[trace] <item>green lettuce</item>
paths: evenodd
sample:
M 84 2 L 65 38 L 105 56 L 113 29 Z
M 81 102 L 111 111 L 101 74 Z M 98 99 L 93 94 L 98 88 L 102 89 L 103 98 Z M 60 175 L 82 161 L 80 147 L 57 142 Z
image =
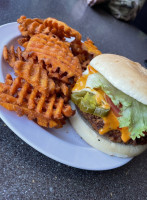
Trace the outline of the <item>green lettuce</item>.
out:
M 135 139 L 145 135 L 145 134 L 142 132 L 147 131 L 147 106 L 141 103 L 129 96 L 124 93 L 116 88 L 100 74 L 99 73 L 95 73 L 90 75 L 89 76 L 86 83 L 86 87 L 95 88 L 101 88 L 111 99 L 115 105 L 119 105 L 120 102 L 122 105 L 122 107 L 120 113 L 120 117 L 118 117 L 119 122 L 120 124 L 120 128 L 124 127 L 128 127 L 131 134 L 131 138 L 134 140 Z

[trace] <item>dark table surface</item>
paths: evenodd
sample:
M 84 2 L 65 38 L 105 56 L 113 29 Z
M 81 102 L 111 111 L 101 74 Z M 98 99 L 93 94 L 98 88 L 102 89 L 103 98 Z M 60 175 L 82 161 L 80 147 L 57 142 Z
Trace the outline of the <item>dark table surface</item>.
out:
M 35 150 L 20 139 L 0 120 L 0 200 L 6 199 L 10 200 L 35 199 L 56 199 L 63 200 L 67 199 L 72 200 L 117 199 L 128 199 L 138 199 L 142 200 L 147 199 L 147 158 L 146 160 L 147 151 L 135 158 L 125 166 L 113 170 L 97 172 L 81 170 L 66 166 L 48 158 Z M 123 55 L 129 58 L 144 64 L 144 60 L 147 59 L 147 36 L 136 28 L 126 23 L 117 20 L 96 6 L 94 9 L 88 8 L 85 0 L 43 0 L 39 0 L 0 0 L 0 25 L 10 22 L 14 22 L 22 15 L 29 17 L 45 18 L 51 16 L 63 21 L 77 30 L 82 33 L 84 41 L 88 36 L 92 39 L 102 52 L 109 52 Z

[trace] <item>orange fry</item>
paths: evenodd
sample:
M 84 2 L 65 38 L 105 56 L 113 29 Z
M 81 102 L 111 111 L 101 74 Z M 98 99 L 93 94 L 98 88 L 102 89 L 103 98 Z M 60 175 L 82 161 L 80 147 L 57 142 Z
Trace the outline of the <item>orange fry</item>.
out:
M 73 115 L 75 111 L 71 109 L 70 105 L 65 103 L 63 98 L 61 97 L 56 97 L 56 95 L 55 94 L 49 97 L 45 96 L 35 89 L 28 83 L 23 79 L 19 77 L 18 77 L 13 80 L 12 79 L 11 75 L 7 75 L 5 83 L 0 83 L 0 104 L 4 107 L 9 110 L 14 111 L 20 116 L 24 115 L 28 116 L 29 119 L 33 120 L 37 120 L 37 123 L 42 126 L 49 127 L 61 127 L 62 124 L 65 123 L 65 118 Z
M 68 76 L 62 76 L 62 74 L 58 75 L 60 74 L 56 72 L 51 72 L 50 67 L 49 70 L 49 74 L 47 70 L 43 68 L 43 64 L 41 61 L 39 64 L 35 64 L 35 60 L 31 57 L 30 56 L 26 62 L 24 58 L 22 55 L 23 54 L 22 50 L 18 47 L 15 53 L 14 48 L 12 45 L 9 51 L 5 45 L 3 52 L 3 56 L 6 61 L 10 64 L 10 66 L 14 68 L 14 70 L 15 74 L 24 79 L 34 87 L 42 93 L 47 95 L 52 94 L 55 92 L 60 93 L 67 97 L 69 96 L 69 89 L 67 83 L 69 84 L 70 83 L 67 77 Z M 61 81 L 60 85 L 57 81 L 55 82 L 54 78 L 57 79 L 59 79 Z
M 11 46 L 9 51 L 7 47 L 8 46 L 4 46 L 3 51 L 3 56 L 4 60 L 8 62 L 11 67 L 15 67 L 14 66 L 15 61 L 19 60 L 23 60 L 22 53 L 22 51 L 20 47 L 17 48 L 15 53 L 14 46 Z
M 60 128 L 65 122 L 66 118 L 74 115 L 75 111 L 73 111 L 69 103 L 71 89 L 78 78 L 82 75 L 82 71 L 84 71 L 91 60 L 93 58 L 101 53 L 90 39 L 88 39 L 84 42 L 80 41 L 82 37 L 80 33 L 63 22 L 53 18 L 41 19 L 36 18 L 32 19 L 21 16 L 17 21 L 19 24 L 19 29 L 22 35 L 22 37 L 18 39 L 18 44 L 23 48 L 19 47 L 15 50 L 13 45 L 9 49 L 5 46 L 3 50 L 3 58 L 14 70 L 14 72 L 17 77 L 14 80 L 8 73 L 5 80 L 5 83 L 0 83 L 0 105 L 11 111 L 15 111 L 19 116 L 26 115 L 31 120 L 33 120 L 41 126 L 53 128 L 52 127 Z M 75 38 L 71 42 L 67 42 L 66 38 Z
M 72 53 L 69 48 L 69 46 L 67 43 L 60 40 L 56 37 L 55 37 L 51 34 L 47 36 L 47 35 L 42 34 L 39 34 L 32 36 L 26 48 L 26 50 L 23 54 L 26 60 L 29 56 L 32 57 L 37 57 L 39 61 L 39 62 L 44 61 L 46 65 L 48 65 L 50 66 L 46 68 L 48 69 L 49 67 L 52 71 L 53 72 L 57 72 L 62 75 L 64 75 L 65 72 L 68 78 L 75 77 L 76 80 L 82 73 L 81 66 L 77 57 L 74 57 Z
M 45 19 L 43 23 L 45 27 L 48 27 L 50 32 L 53 34 L 57 35 L 60 39 L 61 37 L 61 39 L 67 37 L 65 38 L 75 37 L 75 39 L 80 41 L 81 39 L 81 34 L 77 31 L 74 29 L 73 29 L 63 22 L 61 21 L 56 20 L 58 19 L 52 18 L 49 18 Z
M 32 19 L 24 17 L 26 16 L 21 16 L 17 21 L 20 25 L 19 24 L 19 29 L 22 35 L 25 36 L 31 36 L 37 33 L 39 33 L 43 31 L 45 27 L 44 28 L 43 21 L 43 20 L 36 18 Z
M 65 39 L 65 37 L 68 38 L 75 37 L 76 40 L 81 40 L 81 34 L 77 31 L 73 29 L 66 24 L 62 22 L 57 20 L 54 18 L 48 18 L 44 20 L 38 19 L 37 18 L 31 19 L 24 17 L 26 16 L 21 16 L 17 21 L 20 25 L 19 24 L 19 29 L 23 36 L 30 36 L 30 37 L 34 35 L 35 34 L 42 33 L 47 34 L 51 33 L 56 35 L 57 36 L 61 39 Z
M 74 40 L 74 41 L 70 43 L 71 50 L 73 54 L 73 55 L 77 56 L 79 60 L 83 71 L 86 69 L 90 61 L 96 56 L 101 54 L 101 53 L 90 39 L 88 39 L 83 43 L 84 42 Z
M 45 69 L 41 68 L 40 64 L 35 64 L 31 62 L 28 62 L 18 61 L 14 63 L 14 70 L 16 74 L 20 77 L 24 79 L 42 93 L 46 95 L 53 94 L 53 93 L 55 90 L 55 84 L 53 80 L 48 78 L 47 71 Z
M 23 37 L 18 39 L 18 44 L 24 47 L 25 49 L 27 45 L 30 38 L 28 37 Z
M 86 40 L 82 45 L 83 50 L 87 51 L 88 53 L 93 55 L 94 57 L 101 54 L 101 53 L 98 49 L 94 44 L 92 40 L 88 39 L 87 38 L 87 42 Z

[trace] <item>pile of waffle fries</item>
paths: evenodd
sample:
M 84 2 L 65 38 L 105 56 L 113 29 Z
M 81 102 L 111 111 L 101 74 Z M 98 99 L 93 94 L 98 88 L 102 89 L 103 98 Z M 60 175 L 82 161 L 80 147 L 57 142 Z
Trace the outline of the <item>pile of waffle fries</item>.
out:
M 71 90 L 78 78 L 82 75 L 82 71 L 84 71 L 92 58 L 100 54 L 101 53 L 89 38 L 84 42 L 81 41 L 81 34 L 64 23 L 53 18 L 41 19 L 29 19 L 24 16 L 22 16 L 17 20 L 19 24 L 19 29 L 22 35 L 18 40 L 19 47 L 15 50 L 13 45 L 9 49 L 6 45 L 3 50 L 3 59 L 13 68 L 16 78 L 13 79 L 9 73 L 5 79 L 5 83 L 0 83 L 0 105 L 11 111 L 15 111 L 20 116 L 26 115 L 31 120 L 33 120 L 43 127 L 58 128 L 62 127 L 68 117 L 72 116 L 75 112 L 71 107 L 69 103 Z M 67 38 L 72 38 L 73 38 L 72 42 L 68 42 Z

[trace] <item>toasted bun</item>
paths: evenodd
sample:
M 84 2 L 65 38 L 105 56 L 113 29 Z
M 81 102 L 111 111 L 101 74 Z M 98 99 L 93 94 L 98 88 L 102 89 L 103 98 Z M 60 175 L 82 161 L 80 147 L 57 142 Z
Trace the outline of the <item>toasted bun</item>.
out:
M 138 63 L 132 61 L 122 56 L 111 54 L 101 54 L 93 59 L 90 63 L 91 66 L 98 71 L 114 86 L 121 91 L 135 99 L 144 104 L 147 105 L 147 70 Z
M 70 120 L 71 124 L 76 131 L 88 144 L 101 151 L 107 154 L 120 157 L 133 157 L 138 155 L 144 151 L 146 148 L 147 150 L 147 145 L 136 145 L 136 146 L 125 144 L 116 143 L 111 141 L 107 138 L 106 137 L 99 134 L 95 131 L 94 130 L 87 121 L 83 118 L 81 116 L 78 112 L 77 110 L 76 113 L 72 118 L 71 116 Z M 72 102 L 71 104 L 74 109 L 76 109 L 75 105 Z

